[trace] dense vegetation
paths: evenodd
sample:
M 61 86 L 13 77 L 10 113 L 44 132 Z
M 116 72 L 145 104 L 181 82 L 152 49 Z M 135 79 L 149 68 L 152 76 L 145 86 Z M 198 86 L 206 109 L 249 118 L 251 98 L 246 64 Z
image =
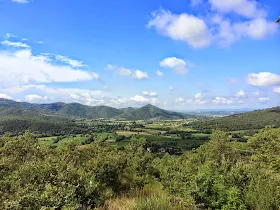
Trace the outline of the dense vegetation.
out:
M 265 128 L 264 130 L 250 138 L 247 142 L 237 142 L 224 132 L 220 131 L 213 132 L 211 140 L 195 150 L 187 152 L 180 156 L 171 156 L 167 154 L 162 157 L 146 152 L 147 142 L 143 139 L 135 139 L 122 150 L 116 148 L 103 143 L 93 142 L 87 147 L 80 149 L 70 143 L 63 147 L 54 149 L 37 143 L 38 139 L 28 132 L 22 136 L 12 137 L 8 135 L 2 136 L 0 140 L 0 209 L 92 209 L 96 208 L 103 209 L 185 209 L 245 209 L 264 210 L 279 209 L 280 205 L 280 129 Z
M 122 118 L 129 120 L 172 120 L 188 118 L 203 118 L 202 116 L 190 115 L 185 114 L 176 112 L 167 111 L 159 108 L 152 105 L 146 105 L 146 106 L 128 111 L 117 117 Z
M 274 108 L 262 110 L 256 110 L 256 111 L 239 114 L 233 115 L 227 117 L 219 118 L 213 120 L 209 120 L 205 121 L 195 122 L 191 124 L 191 127 L 198 130 L 224 129 L 228 131 L 245 130 L 259 129 L 263 128 L 268 125 L 269 125 L 273 127 L 280 127 L 280 107 L 274 107 Z
M 68 104 L 64 103 L 40 104 L 34 104 L 18 102 L 12 101 L 13 100 L 0 99 L 0 116 L 20 116 L 31 117 L 34 115 L 42 116 L 47 115 L 59 116 L 75 118 L 97 119 L 102 118 L 109 119 L 113 118 L 117 119 L 122 118 L 128 120 L 168 120 L 174 119 L 197 118 L 203 118 L 202 116 L 190 115 L 174 112 L 170 112 L 151 105 L 147 105 L 143 107 L 139 108 L 133 108 L 129 107 L 124 109 L 118 109 L 106 106 L 95 106 L 93 107 L 84 105 L 77 103 L 72 103 Z

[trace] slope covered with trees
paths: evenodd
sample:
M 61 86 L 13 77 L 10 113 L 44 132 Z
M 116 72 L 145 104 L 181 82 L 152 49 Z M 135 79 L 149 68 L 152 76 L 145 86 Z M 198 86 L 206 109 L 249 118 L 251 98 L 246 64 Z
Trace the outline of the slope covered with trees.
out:
M 151 105 L 147 105 L 140 108 L 134 108 L 130 107 L 121 109 L 117 109 L 112 107 L 104 106 L 88 106 L 77 103 L 72 103 L 68 104 L 64 103 L 40 104 L 34 104 L 17 102 L 9 100 L 4 99 L 0 99 L 0 116 L 29 116 L 42 114 L 45 115 L 51 115 L 67 117 L 76 118 L 82 118 L 93 119 L 104 118 L 108 119 L 117 118 L 115 119 L 123 118 L 129 120 L 139 120 L 162 119 L 173 119 L 196 118 L 201 118 L 201 116 L 183 114 L 181 113 L 167 111 Z
M 184 113 L 173 112 L 164 110 L 152 105 L 149 104 L 140 108 L 135 109 L 118 116 L 118 118 L 124 118 L 130 120 L 172 120 L 190 118 L 198 118 L 199 116 L 183 114 Z
M 233 115 L 226 117 L 214 119 L 215 120 L 200 121 L 192 123 L 191 126 L 195 129 L 200 130 L 223 129 L 228 131 L 245 130 L 260 129 L 266 127 L 264 126 L 280 127 L 280 107 L 276 107 L 272 108 L 263 110 L 256 110 L 256 111 L 239 114 Z
M 0 138 L 0 209 L 105 209 L 118 209 L 122 210 L 145 209 L 161 210 L 184 209 L 236 209 L 243 210 L 247 209 L 264 210 L 279 209 L 280 205 L 280 129 L 267 128 L 250 138 L 246 143 L 236 142 L 223 131 L 215 131 L 212 135 L 211 140 L 199 148 L 177 157 L 168 155 L 158 156 L 146 152 L 146 139 L 136 139 L 123 150 L 100 143 L 94 142 L 89 146 L 83 149 L 78 149 L 70 143 L 64 147 L 54 149 L 38 144 L 36 137 L 29 133 L 22 136 L 12 137 L 5 135 Z

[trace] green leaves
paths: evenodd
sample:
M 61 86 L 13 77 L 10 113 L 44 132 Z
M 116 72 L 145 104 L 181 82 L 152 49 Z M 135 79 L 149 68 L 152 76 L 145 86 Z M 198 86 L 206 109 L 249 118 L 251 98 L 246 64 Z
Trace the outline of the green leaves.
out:
M 35 136 L 28 132 L 24 135 L 15 137 L 6 134 L 0 138 L 0 209 L 92 209 L 103 206 L 105 202 L 115 197 L 121 197 L 126 194 L 129 202 L 133 202 L 129 208 L 142 209 L 193 209 L 198 208 L 202 209 L 243 210 L 248 209 L 267 210 L 280 208 L 280 129 L 267 128 L 252 137 L 246 142 L 234 142 L 232 138 L 222 131 L 214 131 L 209 142 L 196 149 L 179 156 L 171 156 L 167 154 L 163 156 L 159 156 L 146 152 L 147 143 L 145 138 L 135 139 L 126 147 L 122 151 L 101 142 L 94 142 L 82 149 L 77 149 L 76 144 L 70 143 L 63 147 L 53 149 L 39 145 Z

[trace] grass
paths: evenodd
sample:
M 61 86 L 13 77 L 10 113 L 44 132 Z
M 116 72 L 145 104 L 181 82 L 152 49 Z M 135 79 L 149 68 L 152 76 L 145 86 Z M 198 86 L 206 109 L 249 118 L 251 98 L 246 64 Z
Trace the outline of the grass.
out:
M 39 138 L 39 143 L 42 145 L 51 146 L 64 147 L 66 143 L 72 142 L 76 145 L 79 146 L 84 145 L 82 144 L 88 140 L 88 137 L 83 137 L 79 135 L 75 137 L 67 137 L 62 139 L 56 143 L 53 142 L 56 140 L 56 137 L 51 137 Z
M 116 133 L 119 135 L 127 136 L 138 135 L 151 135 L 149 133 L 145 132 L 130 131 L 117 131 Z
M 46 141 L 55 140 L 56 138 L 56 136 L 52 136 L 50 137 L 46 137 L 38 138 L 39 141 Z
M 42 145 L 49 146 L 53 145 L 54 141 L 55 140 L 39 140 L 39 143 Z
M 110 199 L 112 200 L 107 201 L 104 208 L 100 208 L 100 210 L 154 210 L 173 210 L 170 200 L 169 196 L 165 193 L 160 185 L 146 185 L 144 188 L 137 190 L 129 195 L 123 195 L 116 198 Z
M 191 135 L 194 137 L 208 137 L 212 134 L 198 133 L 196 133 Z

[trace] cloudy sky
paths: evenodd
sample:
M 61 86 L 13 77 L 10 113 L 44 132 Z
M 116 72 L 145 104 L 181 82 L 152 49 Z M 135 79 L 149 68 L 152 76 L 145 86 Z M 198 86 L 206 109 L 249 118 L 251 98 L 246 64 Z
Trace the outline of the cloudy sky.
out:
M 280 30 L 275 21 L 280 14 L 279 0 L 157 0 L 149 1 L 119 0 L 0 0 L 0 98 L 4 98 L 35 103 L 48 103 L 60 101 L 69 102 L 77 102 L 89 105 L 106 105 L 116 107 L 139 106 L 150 103 L 166 109 L 188 110 L 193 109 L 262 108 L 280 105 Z

